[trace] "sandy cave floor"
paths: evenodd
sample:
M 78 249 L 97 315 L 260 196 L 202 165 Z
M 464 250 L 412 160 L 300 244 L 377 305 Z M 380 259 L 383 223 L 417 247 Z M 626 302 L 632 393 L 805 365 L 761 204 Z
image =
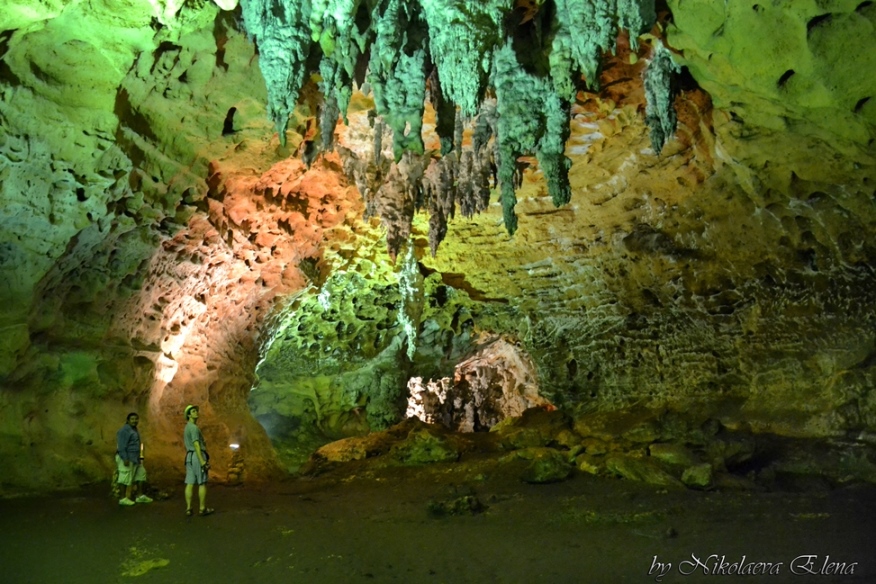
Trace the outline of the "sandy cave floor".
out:
M 0 580 L 4 583 L 257 583 L 606 583 L 658 581 L 655 561 L 672 564 L 660 582 L 876 582 L 876 485 L 861 484 L 832 488 L 813 486 L 781 490 L 714 492 L 663 489 L 625 480 L 578 475 L 562 482 L 532 486 L 519 480 L 514 466 L 475 461 L 415 468 L 383 467 L 352 463 L 313 477 L 291 478 L 275 485 L 212 486 L 208 494 L 214 516 L 185 518 L 182 486 L 167 488 L 168 499 L 124 509 L 108 497 L 108 486 L 52 496 L 0 500 Z M 781 562 L 778 575 L 726 575 L 718 579 L 693 563 L 695 555 L 712 569 L 717 554 L 727 562 Z M 791 561 L 804 555 L 814 555 L 807 569 L 818 572 L 826 562 L 856 562 L 853 575 L 792 574 Z M 456 511 L 478 506 L 485 507 L 474 513 Z

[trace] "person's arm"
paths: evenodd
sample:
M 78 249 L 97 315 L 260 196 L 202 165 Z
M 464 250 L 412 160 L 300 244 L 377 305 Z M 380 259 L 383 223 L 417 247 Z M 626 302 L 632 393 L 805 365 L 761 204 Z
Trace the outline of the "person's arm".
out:
M 130 468 L 133 463 L 127 458 L 127 444 L 130 439 L 130 432 L 126 431 L 128 427 L 127 425 L 117 433 L 117 452 L 124 463 L 126 467 Z
M 199 440 L 194 442 L 195 452 L 199 460 L 201 466 L 206 466 L 206 461 L 201 448 L 201 444 Z
M 125 457 L 124 454 L 125 452 L 127 435 L 124 435 L 124 427 L 117 432 L 117 453 L 124 461 Z

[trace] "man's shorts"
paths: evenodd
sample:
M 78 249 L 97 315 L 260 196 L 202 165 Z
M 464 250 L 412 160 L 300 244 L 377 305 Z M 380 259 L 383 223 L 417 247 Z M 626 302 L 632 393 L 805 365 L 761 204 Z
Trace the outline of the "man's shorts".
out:
M 197 456 L 194 452 L 187 453 L 185 469 L 186 468 L 185 484 L 199 485 L 206 484 L 208 479 L 208 470 L 201 466 L 200 462 Z
M 146 481 L 146 472 L 144 466 L 141 464 L 134 465 L 129 468 L 117 453 L 115 459 L 118 470 L 118 483 L 126 486 L 131 484 L 132 480 L 136 482 L 142 482 Z

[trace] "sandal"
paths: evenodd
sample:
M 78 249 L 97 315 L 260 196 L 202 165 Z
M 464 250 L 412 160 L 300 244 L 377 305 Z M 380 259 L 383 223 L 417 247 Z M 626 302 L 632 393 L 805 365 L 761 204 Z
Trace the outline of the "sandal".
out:
M 206 508 L 199 511 L 199 515 L 201 516 L 205 516 L 213 514 L 216 511 L 212 508 Z
M 187 517 L 191 517 L 193 513 L 191 509 L 187 509 L 185 513 L 185 514 Z

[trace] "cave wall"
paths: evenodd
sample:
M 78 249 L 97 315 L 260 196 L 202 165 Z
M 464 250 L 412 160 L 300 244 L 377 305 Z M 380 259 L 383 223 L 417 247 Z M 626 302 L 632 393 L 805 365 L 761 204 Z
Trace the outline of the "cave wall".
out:
M 338 155 L 311 157 L 320 98 L 311 79 L 290 115 L 284 141 L 276 132 L 256 49 L 241 30 L 240 12 L 213 4 L 14 2 L 0 20 L 0 454 L 9 464 L 0 489 L 55 488 L 108 478 L 114 437 L 128 411 L 139 411 L 154 478 L 180 480 L 182 408 L 199 402 L 220 481 L 232 459 L 226 443 L 243 442 L 247 478 L 270 477 L 285 459 L 299 460 L 314 443 L 391 424 L 393 407 L 402 415 L 407 378 L 448 376 L 483 334 L 511 339 L 533 359 L 541 396 L 570 413 L 644 405 L 681 411 L 696 409 L 728 426 L 799 436 L 853 435 L 876 427 L 873 301 L 874 147 L 873 3 L 864 2 L 788 2 L 753 4 L 669 1 L 658 30 L 684 71 L 675 105 L 679 122 L 674 138 L 656 155 L 646 123 L 642 74 L 656 36 L 645 34 L 635 48 L 623 37 L 600 71 L 601 90 L 580 88 L 569 105 L 570 204 L 557 207 L 537 157 L 528 157 L 517 197 L 517 232 L 508 236 L 505 214 L 495 195 L 481 214 L 453 219 L 435 257 L 428 216 L 418 214 L 410 232 L 420 292 L 409 298 L 399 288 L 405 258 L 391 258 L 380 221 L 365 212 L 380 206 L 348 184 Z M 375 131 L 366 113 L 375 97 L 352 94 L 348 127 L 338 127 L 338 143 L 368 159 Z M 441 152 L 435 110 L 425 107 L 425 152 Z M 412 340 L 401 315 L 416 319 L 416 339 Z M 392 129 L 381 145 L 393 159 Z M 347 294 L 330 293 L 341 281 L 352 287 Z M 316 310 L 321 292 L 331 310 Z
M 275 296 L 305 286 L 307 279 L 297 268 L 299 261 L 316 254 L 321 229 L 345 218 L 345 209 L 357 207 L 332 170 L 324 181 L 316 171 L 306 179 L 304 165 L 270 142 L 270 124 L 265 118 L 263 81 L 250 64 L 256 53 L 229 15 L 207 2 L 176 12 L 134 1 L 123 8 L 71 3 L 8 30 L 4 36 L 2 121 L 3 147 L 2 218 L 2 366 L 3 458 L 16 462 L 2 481 L 7 488 L 52 488 L 110 477 L 115 434 L 129 411 L 139 411 L 153 478 L 166 480 L 180 476 L 182 411 L 187 403 L 200 403 L 218 469 L 230 462 L 229 442 L 243 443 L 252 475 L 269 475 L 274 465 L 270 443 L 245 406 L 257 354 L 258 324 Z M 234 108 L 233 133 L 222 135 L 229 109 Z M 257 206 L 271 209 L 261 218 L 248 216 Z M 72 45 L 59 52 L 59 37 Z

